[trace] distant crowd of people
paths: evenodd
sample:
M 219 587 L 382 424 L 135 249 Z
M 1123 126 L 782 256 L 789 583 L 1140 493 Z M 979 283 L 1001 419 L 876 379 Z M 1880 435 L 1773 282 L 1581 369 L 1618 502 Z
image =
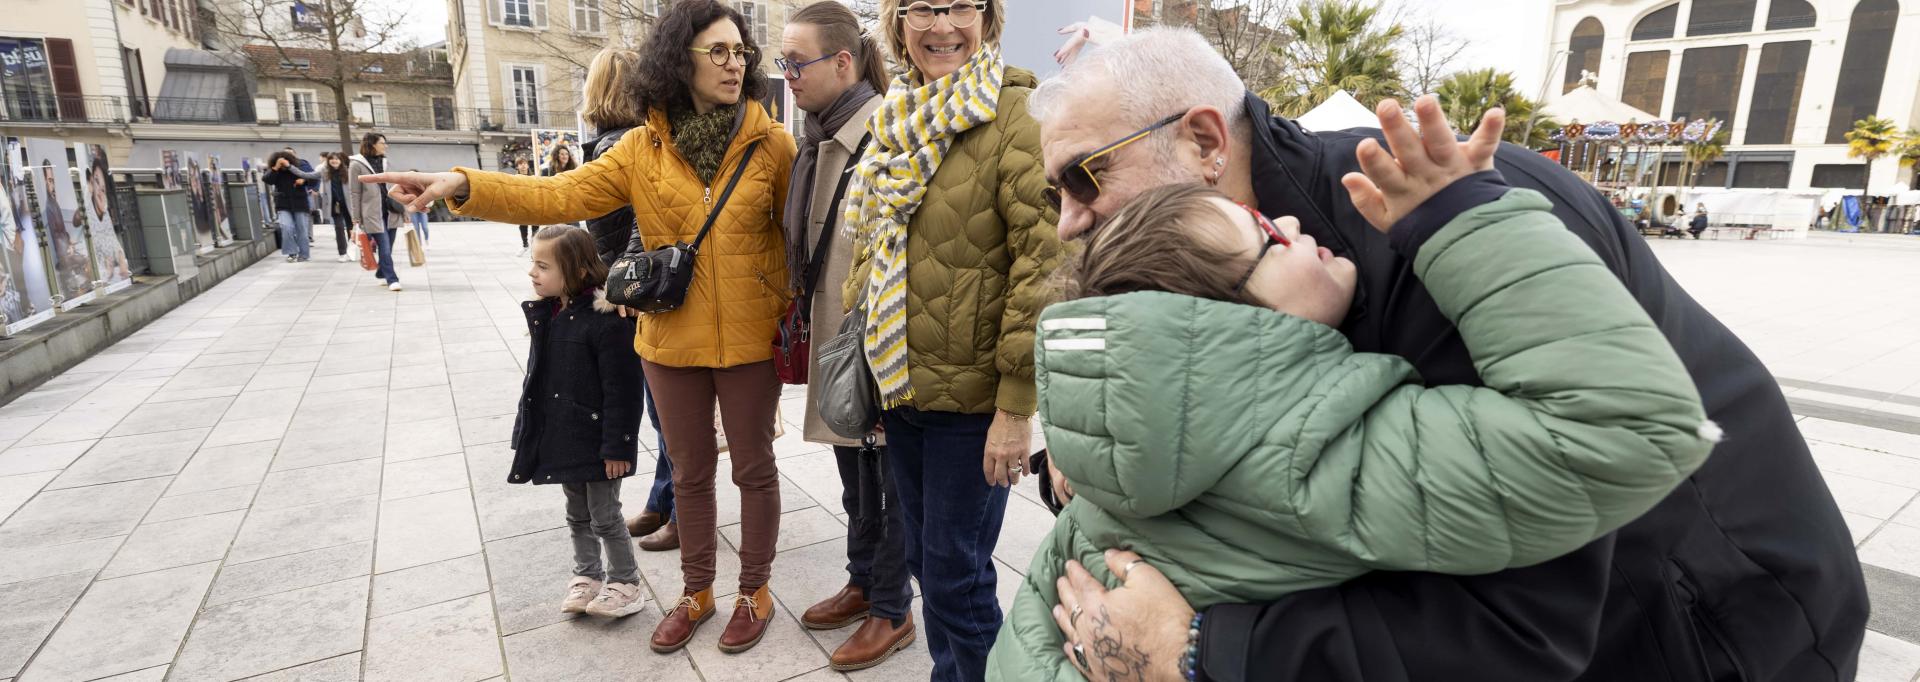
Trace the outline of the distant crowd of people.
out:
M 807 629 L 857 628 L 830 656 L 836 671 L 875 667 L 923 636 L 936 679 L 1367 680 L 1852 680 L 1868 611 L 1851 537 L 1770 374 L 1744 345 L 1675 283 L 1608 199 L 1551 160 L 1501 142 L 1503 112 L 1491 112 L 1461 141 L 1433 99 L 1380 105 L 1379 128 L 1313 133 L 1270 111 L 1196 32 L 1148 28 L 1090 47 L 1047 82 L 1001 59 L 1005 0 L 881 0 L 877 37 L 841 2 L 814 2 L 792 13 L 778 47 L 757 45 L 741 13 L 715 0 L 680 0 L 663 12 L 643 48 L 604 50 L 591 61 L 582 118 L 596 130 L 579 165 L 555 152 L 550 172 L 394 172 L 371 137 L 347 167 L 345 214 L 370 234 L 444 199 L 457 214 L 520 226 L 534 298 L 522 305 L 531 341 L 508 481 L 560 486 L 574 549 L 560 610 L 616 619 L 647 607 L 634 549 L 680 552 L 681 586 L 652 585 L 666 612 L 649 636 L 654 652 L 678 652 L 716 615 L 722 652 L 751 650 L 777 621 L 771 588 L 782 509 L 774 447 L 782 382 L 808 384 L 803 438 L 833 447 L 848 517 L 846 584 L 799 616 Z M 1058 519 L 1002 611 L 994 556 L 1012 488 L 1037 475 Z M 739 582 L 718 586 L 716 485 L 723 470 L 740 491 Z M 761 66 L 773 51 L 806 121 L 797 139 L 757 103 L 769 86 Z M 620 490 L 640 462 L 642 417 L 659 433 L 645 505 Z M 321 176 L 278 156 L 272 177 L 292 192 Z M 878 415 L 864 434 L 835 431 L 863 405 Z M 855 340 L 853 355 L 820 353 L 830 338 Z M 1035 456 L 1035 419 L 1048 448 Z

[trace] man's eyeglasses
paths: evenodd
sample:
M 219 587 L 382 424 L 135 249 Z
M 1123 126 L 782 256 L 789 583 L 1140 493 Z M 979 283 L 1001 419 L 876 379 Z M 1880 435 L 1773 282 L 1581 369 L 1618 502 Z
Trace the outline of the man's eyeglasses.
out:
M 904 19 L 909 27 L 921 31 L 931 30 L 938 15 L 946 15 L 951 26 L 960 30 L 973 26 L 986 11 L 980 4 L 966 0 L 961 0 L 945 5 L 935 5 L 925 2 L 916 2 L 897 11 L 897 16 Z
M 782 57 L 774 58 L 775 65 L 780 68 L 788 80 L 799 80 L 802 76 L 802 70 L 806 67 L 819 62 L 834 58 L 844 51 L 828 54 L 815 59 L 802 62 L 798 62 Z
M 1251 214 L 1256 224 L 1265 234 L 1265 242 L 1257 252 L 1253 262 L 1233 289 L 1234 295 L 1240 295 L 1259 267 L 1267 252 L 1276 246 L 1291 247 L 1293 243 L 1271 221 L 1258 211 L 1245 204 L 1237 204 Z
M 1060 178 L 1053 180 L 1042 193 L 1058 212 L 1062 205 L 1062 195 L 1070 196 L 1083 205 L 1090 205 L 1095 202 L 1102 191 L 1094 171 L 1088 167 L 1094 161 L 1143 138 L 1162 128 L 1181 120 L 1187 112 L 1182 111 L 1094 151 L 1071 160 L 1062 170 Z
M 729 62 L 729 57 L 736 59 L 744 66 L 759 53 L 755 49 L 744 45 L 737 45 L 730 48 L 721 44 L 716 44 L 708 47 L 697 47 L 689 48 L 690 52 L 705 54 L 714 66 L 726 66 Z

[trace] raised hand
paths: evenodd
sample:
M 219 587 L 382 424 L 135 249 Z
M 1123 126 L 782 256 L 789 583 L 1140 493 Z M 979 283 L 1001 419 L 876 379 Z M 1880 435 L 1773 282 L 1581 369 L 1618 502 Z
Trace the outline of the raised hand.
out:
M 453 172 L 428 173 L 422 172 L 387 172 L 359 176 L 359 182 L 370 184 L 382 183 L 391 185 L 390 196 L 417 212 L 427 212 L 435 200 L 451 198 L 463 198 L 467 191 L 468 183 L 465 174 Z
M 1341 179 L 1358 211 L 1377 229 L 1384 232 L 1432 196 L 1455 181 L 1481 171 L 1491 170 L 1505 122 L 1503 109 L 1488 110 L 1472 137 L 1461 143 L 1433 95 L 1425 95 L 1415 102 L 1415 113 L 1421 125 L 1417 132 L 1407 121 L 1397 100 L 1382 101 L 1375 110 L 1392 152 L 1391 156 L 1374 139 L 1363 140 L 1355 151 L 1364 173 L 1349 173 Z

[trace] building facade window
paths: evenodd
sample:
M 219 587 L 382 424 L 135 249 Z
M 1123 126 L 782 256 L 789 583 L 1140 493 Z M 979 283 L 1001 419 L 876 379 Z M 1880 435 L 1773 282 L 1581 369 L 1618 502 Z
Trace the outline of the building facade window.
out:
M 1845 135 L 1855 122 L 1877 114 L 1882 86 L 1887 76 L 1886 69 L 1899 13 L 1899 3 L 1895 0 L 1862 0 L 1855 7 L 1851 17 L 1840 70 L 1836 77 L 1836 87 L 1826 139 L 1826 144 L 1843 144 Z
M 1741 89 L 1747 47 L 1742 45 L 1687 49 L 1683 53 L 1673 112 L 1673 118 L 1701 119 L 1712 118 L 1731 125 L 1737 112 L 1738 96 Z
M 1675 3 L 1649 13 L 1635 24 L 1630 37 L 1632 41 L 1672 39 L 1675 34 L 1679 4 Z
M 0 37 L 0 98 L 4 98 L 4 111 L 7 117 L 17 120 L 52 120 L 57 115 L 56 94 L 51 68 L 44 42 L 40 39 Z
M 1798 105 L 1804 82 L 1811 41 L 1770 43 L 1763 47 L 1753 88 L 1745 136 L 1745 144 L 1791 144 L 1797 117 Z
M 530 28 L 545 28 L 547 24 L 547 0 L 498 0 L 499 15 L 503 25 Z
M 320 120 L 318 108 L 317 93 L 313 90 L 288 89 L 289 113 L 291 120 L 298 122 L 312 122 Z
M 737 8 L 742 14 L 746 24 L 751 32 L 755 45 L 767 46 L 767 13 L 768 9 L 763 3 L 750 0 L 744 0 L 737 3 Z
M 1817 22 L 1817 12 L 1807 0 L 1771 0 L 1768 18 L 1765 29 L 1769 31 L 1814 27 Z
M 539 74 L 537 68 L 529 66 L 508 66 L 511 91 L 511 120 L 516 124 L 528 126 L 539 125 Z
M 1866 164 L 1819 164 L 1814 166 L 1810 185 L 1815 188 L 1864 190 L 1866 171 Z
M 1757 4 L 1756 0 L 1694 0 L 1687 29 L 1687 36 L 1699 36 L 1751 32 Z
M 1750 161 L 1742 160 L 1734 169 L 1732 181 L 1732 188 L 1782 189 L 1788 188 L 1791 175 L 1792 163 L 1788 161 Z
M 1563 92 L 1569 92 L 1578 87 L 1585 72 L 1599 73 L 1601 59 L 1601 53 L 1605 38 L 1605 30 L 1597 18 L 1587 17 L 1578 23 L 1570 35 L 1565 75 L 1563 79 Z
M 1628 55 L 1621 99 L 1624 103 L 1658 117 L 1663 110 L 1666 80 L 1669 69 L 1671 53 L 1666 50 L 1632 53 Z
M 573 31 L 581 33 L 598 34 L 602 32 L 602 13 L 599 4 L 599 0 L 573 0 Z

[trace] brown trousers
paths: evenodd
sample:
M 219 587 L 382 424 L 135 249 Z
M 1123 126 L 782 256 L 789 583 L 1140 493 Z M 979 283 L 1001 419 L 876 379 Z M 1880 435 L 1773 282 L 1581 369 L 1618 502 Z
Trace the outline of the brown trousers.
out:
M 671 462 L 684 585 L 689 592 L 706 589 L 714 583 L 717 546 L 715 488 L 718 455 L 714 419 L 716 397 L 729 447 L 733 483 L 739 488 L 741 500 L 740 588 L 744 591 L 760 587 L 769 581 L 781 514 L 779 480 L 772 447 L 781 387 L 771 361 L 728 368 L 678 368 L 643 361 L 644 374 L 655 398 L 661 428 Z

